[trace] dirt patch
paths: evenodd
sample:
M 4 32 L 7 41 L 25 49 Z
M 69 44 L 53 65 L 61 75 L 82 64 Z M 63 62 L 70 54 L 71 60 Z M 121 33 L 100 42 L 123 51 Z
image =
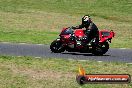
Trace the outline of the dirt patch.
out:
M 71 16 L 67 14 L 55 13 L 42 12 L 36 11 L 32 11 L 34 12 L 20 14 L 8 12 L 9 13 L 5 12 L 0 12 L 0 24 L 4 27 L 8 28 L 9 29 L 17 29 L 21 30 L 19 29 L 28 30 L 39 30 L 48 31 L 46 30 L 51 31 L 60 31 L 60 29 L 61 29 L 66 26 L 66 27 L 69 26 L 73 25 L 74 24 L 78 21 L 78 18 L 74 16 Z
M 22 75 L 27 76 L 33 79 L 48 79 L 46 78 L 50 79 L 54 79 L 67 78 L 73 78 L 77 75 L 76 74 L 71 72 L 67 73 L 55 71 L 50 70 L 46 69 L 45 70 L 35 69 L 24 67 L 19 67 L 13 64 L 11 65 L 0 65 L 0 67 L 5 67 L 11 70 L 12 72 L 12 74 L 18 74 Z

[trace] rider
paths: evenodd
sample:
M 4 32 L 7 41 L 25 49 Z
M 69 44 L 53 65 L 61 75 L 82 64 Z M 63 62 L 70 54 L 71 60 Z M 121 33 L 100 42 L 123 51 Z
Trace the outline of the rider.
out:
M 75 29 L 73 30 L 78 29 L 86 28 L 85 32 L 86 36 L 87 43 L 88 43 L 94 38 L 96 38 L 96 41 L 94 42 L 98 43 L 99 41 L 99 31 L 96 25 L 94 24 L 89 15 L 85 15 L 82 19 L 82 24 L 78 26 L 74 27 L 71 28 Z M 79 43 L 78 39 L 77 41 L 77 45 L 81 45 L 81 43 Z

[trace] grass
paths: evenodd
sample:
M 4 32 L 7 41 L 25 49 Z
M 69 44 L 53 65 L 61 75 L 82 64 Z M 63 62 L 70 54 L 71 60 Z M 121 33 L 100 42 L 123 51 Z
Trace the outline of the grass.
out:
M 75 78 L 78 73 L 78 65 L 81 64 L 85 69 L 87 73 L 102 74 L 102 73 L 111 74 L 109 73 L 123 74 L 130 73 L 128 74 L 132 75 L 132 68 L 131 70 L 132 65 L 130 64 L 123 63 L 117 62 L 104 62 L 90 61 L 86 61 L 70 60 L 51 58 L 44 58 L 38 59 L 30 57 L 16 57 L 4 56 L 0 56 L 0 87 L 3 88 L 45 88 L 81 88 L 111 88 L 109 87 L 116 88 L 131 88 L 132 86 L 132 84 L 90 84 L 84 85 L 82 86 L 78 85 L 75 79 Z
M 132 25 L 132 7 L 131 9 L 132 4 L 131 0 L 91 0 L 93 1 L 87 0 L 58 0 L 51 0 L 53 1 L 47 0 L 0 0 L 0 33 L 1 31 L 0 37 L 0 41 L 9 42 L 18 42 L 35 43 L 50 44 L 52 40 L 56 39 L 59 34 L 59 33 L 63 27 L 73 26 L 78 25 L 81 23 L 81 17 L 85 14 L 90 14 L 95 22 L 99 28 L 100 29 L 106 29 L 113 30 L 116 32 L 116 36 L 113 40 L 113 42 L 110 47 L 119 48 L 132 48 L 131 44 L 132 42 L 132 29 L 131 31 Z
M 1 40 L 0 41 L 2 42 L 6 41 L 7 42 L 20 43 L 24 42 L 22 43 L 35 43 L 33 44 L 37 43 L 38 44 L 39 43 L 44 44 L 48 44 L 53 41 L 54 38 L 59 36 L 57 36 L 57 33 L 53 32 L 43 32 L 43 35 L 42 32 L 35 31 L 31 30 L 30 31 L 28 30 L 24 30 L 20 31 L 16 30 L 14 31 L 0 31 Z
M 79 25 L 81 22 L 81 17 L 86 14 L 90 14 L 92 18 L 99 28 L 99 29 L 103 29 L 114 30 L 116 33 L 116 35 L 112 42 L 111 47 L 118 48 L 132 48 L 131 43 L 132 45 L 132 29 L 131 31 L 132 25 L 132 0 L 0 0 L 0 42 L 16 42 L 35 43 L 50 44 L 53 40 L 57 38 L 62 28 L 65 27 Z M 100 73 L 104 73 L 108 74 L 113 73 L 122 73 L 120 74 L 128 73 L 132 76 L 132 65 L 124 63 L 118 62 L 105 62 L 87 61 L 69 60 L 53 58 L 44 58 L 38 59 L 30 57 L 20 57 L 0 56 L 0 88 L 79 88 L 119 88 L 132 88 L 132 83 L 128 84 L 90 84 L 82 86 L 78 85 L 75 80 L 76 74 L 78 74 L 78 64 L 82 64 L 85 69 L 86 69 L 87 73 L 92 73 L 96 74 Z

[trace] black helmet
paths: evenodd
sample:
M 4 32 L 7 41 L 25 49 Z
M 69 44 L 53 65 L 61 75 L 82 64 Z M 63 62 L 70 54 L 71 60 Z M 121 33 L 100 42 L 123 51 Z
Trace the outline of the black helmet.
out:
M 90 17 L 89 15 L 85 15 L 84 17 L 83 15 L 82 21 L 86 22 L 92 19 Z
M 85 26 L 89 26 L 92 21 L 91 20 L 90 16 L 88 15 L 84 15 L 86 16 L 83 16 L 82 20 L 82 24 Z

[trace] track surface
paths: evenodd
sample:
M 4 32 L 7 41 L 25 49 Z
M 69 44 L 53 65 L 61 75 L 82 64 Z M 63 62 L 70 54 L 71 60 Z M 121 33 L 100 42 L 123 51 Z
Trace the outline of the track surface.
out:
M 53 58 L 51 57 L 58 58 L 74 59 L 79 60 L 90 60 L 105 61 L 117 61 L 131 63 L 132 61 L 132 49 L 109 49 L 109 51 L 103 56 L 94 56 L 91 54 L 74 53 L 70 53 L 66 52 L 62 53 L 52 53 L 50 50 L 48 45 L 42 45 L 26 44 L 21 44 L 5 43 L 0 43 L 0 55 L 16 56 L 29 56 L 40 57 L 44 57 Z

